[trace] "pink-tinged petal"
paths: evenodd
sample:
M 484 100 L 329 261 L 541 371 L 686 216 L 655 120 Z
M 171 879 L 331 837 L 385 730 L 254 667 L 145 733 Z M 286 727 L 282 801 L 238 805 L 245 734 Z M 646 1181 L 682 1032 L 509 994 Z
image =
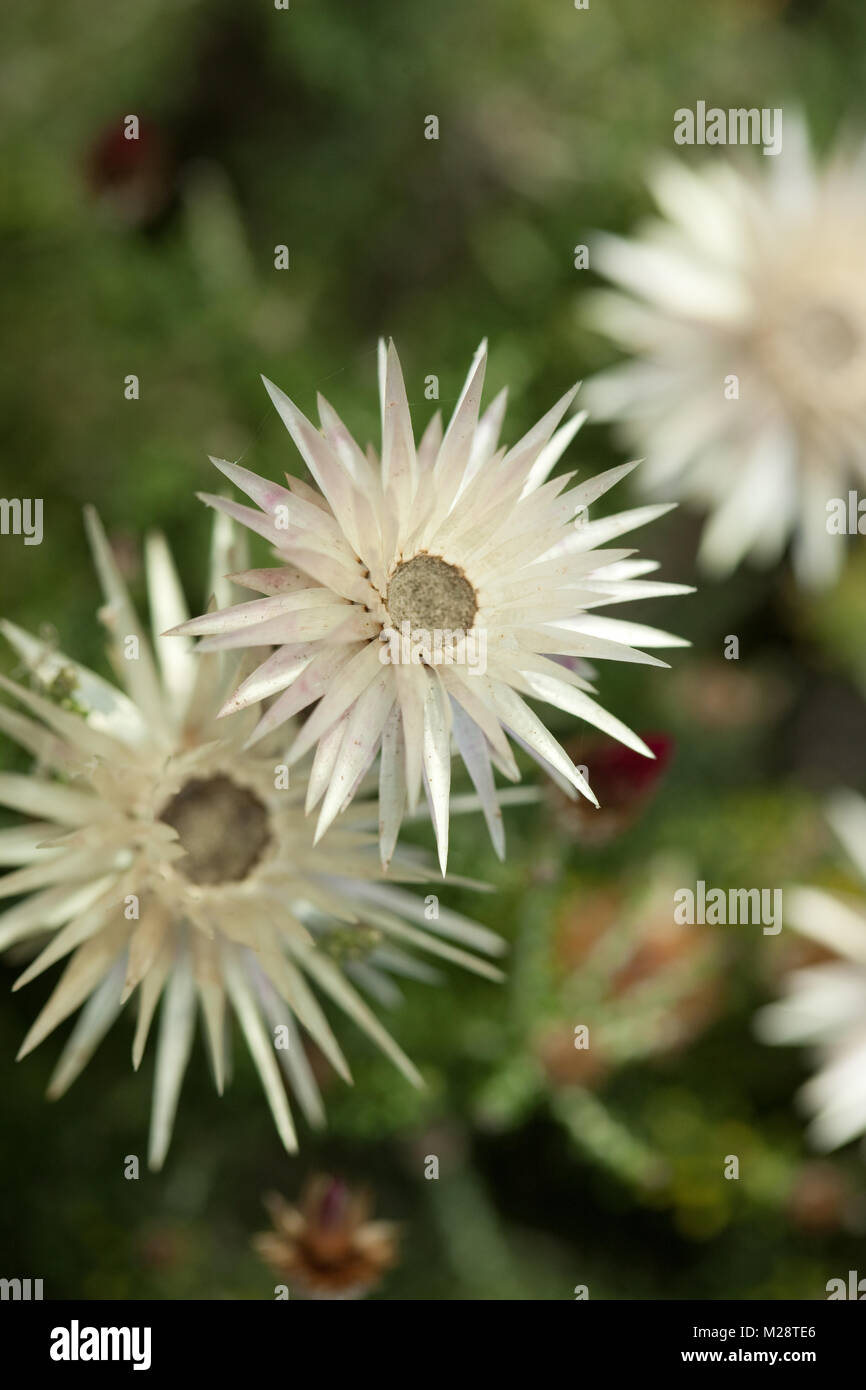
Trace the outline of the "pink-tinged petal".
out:
M 314 530 L 315 525 L 315 511 L 320 514 L 320 521 L 327 519 L 329 527 L 334 525 L 334 519 L 333 512 L 326 499 L 316 488 L 302 479 L 290 473 L 285 474 L 287 485 L 294 498 L 302 500 L 307 508 L 303 518 L 304 524 Z
M 298 569 L 287 565 L 276 567 L 248 570 L 228 575 L 227 578 L 236 585 L 269 596 L 309 587 L 309 577 Z
M 489 701 L 485 700 L 486 686 L 478 687 L 478 678 L 467 673 L 465 677 L 461 669 L 442 667 L 439 671 L 440 679 L 451 697 L 458 702 L 472 721 L 478 726 L 505 767 L 509 769 L 508 774 L 510 780 L 519 781 L 519 772 L 498 717 Z
M 380 765 L 379 790 L 379 830 L 381 862 L 384 869 L 388 867 L 393 856 L 406 806 L 406 799 L 404 737 L 400 706 L 395 703 L 388 716 L 383 729 Z
M 409 406 L 402 371 L 392 340 L 387 347 L 384 387 L 381 472 L 384 488 L 392 493 L 403 516 L 414 491 L 417 476 L 416 453 Z
M 290 517 L 293 500 L 292 494 L 284 487 L 261 477 L 237 464 L 211 457 L 210 462 L 242 491 L 271 519 L 277 505 L 285 507 Z
M 228 577 L 231 572 L 245 569 L 249 564 L 247 532 L 236 527 L 229 516 L 217 510 L 213 517 L 208 569 L 208 581 L 204 596 L 205 601 L 214 609 L 225 607 L 234 602 L 237 596 Z
M 394 701 L 394 689 L 390 671 L 381 667 L 379 673 L 358 698 L 347 723 L 337 762 L 324 799 L 316 831 L 315 842 L 319 840 L 343 808 L 356 786 L 360 777 L 368 768 L 380 741 L 383 727 Z
M 306 588 L 246 602 L 215 612 L 210 612 L 184 622 L 167 635 L 186 634 L 194 636 L 231 632 L 251 628 L 285 614 L 308 609 L 334 606 L 334 597 L 330 591 L 324 588 Z
M 212 494 L 200 492 L 195 495 L 205 504 L 260 535 L 278 549 L 286 535 L 285 530 L 278 530 L 273 521 L 263 513 L 227 498 Z
M 431 418 L 418 445 L 417 454 L 418 472 L 425 473 L 433 468 L 441 446 L 443 435 L 443 425 L 441 411 L 437 409 Z
M 548 442 L 541 450 L 530 468 L 520 498 L 526 497 L 543 485 L 587 418 L 588 412 L 584 410 L 577 413 L 557 429 Z M 612 479 L 608 486 L 612 486 L 617 479 Z M 627 472 L 634 465 L 626 465 Z
M 573 530 L 571 534 L 547 552 L 547 556 L 592 550 L 621 535 L 650 523 L 674 509 L 677 503 L 662 503 L 636 508 L 589 522 Z
M 452 699 L 453 732 L 457 746 L 481 802 L 484 815 L 495 851 L 500 860 L 505 859 L 505 838 L 502 814 L 498 804 L 490 760 L 485 739 L 479 728 L 468 716 L 456 700 Z
M 637 460 L 611 468 L 577 485 L 569 494 L 576 507 L 588 507 L 635 470 L 641 461 Z
M 353 483 L 327 441 L 307 418 L 279 388 L 265 378 L 262 378 L 271 399 L 316 482 L 327 500 L 341 528 L 352 546 L 357 548 L 359 541 L 353 503 Z
M 462 484 L 469 461 L 478 417 L 486 367 L 487 356 L 485 340 L 476 352 L 467 378 L 442 442 L 432 475 L 435 480 L 433 510 L 421 534 L 419 543 L 423 545 L 449 513 Z
M 308 779 L 305 803 L 305 814 L 309 815 L 324 795 L 335 771 L 349 719 L 348 711 L 330 730 L 319 739 Z
M 637 753 L 652 759 L 654 754 L 644 741 L 627 726 L 584 693 L 562 682 L 542 674 L 530 673 L 525 675 L 526 683 L 534 696 L 582 719 L 603 731 Z
M 501 486 L 509 486 L 518 481 L 522 491 L 533 465 L 572 403 L 580 386 L 579 381 L 510 449 L 504 458 L 501 473 Z
M 303 569 L 316 584 L 327 586 L 334 595 L 362 605 L 369 605 L 373 596 L 369 582 L 363 575 L 363 569 L 358 561 L 347 556 L 337 556 L 321 547 L 311 548 L 302 542 L 291 546 L 292 560 Z
M 299 644 L 333 637 L 345 624 L 347 614 L 351 615 L 352 610 L 348 605 L 335 603 L 330 606 L 318 605 L 304 608 L 247 627 L 202 638 L 197 649 L 201 653 L 284 644 Z
M 371 643 L 358 652 L 345 666 L 299 733 L 290 751 L 289 760 L 292 764 L 303 756 L 345 711 L 350 708 L 363 692 L 384 670 L 379 657 L 382 646 L 378 643 Z
M 405 771 L 408 805 L 411 813 L 415 812 L 420 797 L 422 774 L 422 759 L 424 728 L 424 704 L 426 696 L 426 677 L 421 667 L 396 665 L 393 669 L 395 674 L 397 695 L 403 728 L 405 759 Z
M 308 644 L 300 647 L 285 645 L 276 651 L 251 674 L 224 703 L 219 711 L 219 717 L 225 717 L 271 696 L 287 688 L 308 668 L 316 653 L 315 644 Z
M 582 622 L 581 617 L 573 620 L 563 620 L 547 629 L 549 637 L 553 642 L 556 637 L 571 633 L 571 643 L 569 649 L 572 654 L 592 659 L 604 659 L 668 668 L 668 663 L 620 643 L 583 633 L 578 626 Z M 546 646 L 543 635 L 539 640 L 539 650 L 549 653 L 558 650 L 554 644 Z
M 428 678 L 427 693 L 424 708 L 424 738 L 423 765 L 441 870 L 444 877 L 447 864 L 449 832 L 449 806 L 451 771 L 451 708 L 441 682 L 435 675 Z
M 489 463 L 496 453 L 507 404 L 508 388 L 503 387 L 480 417 L 471 448 L 470 458 L 466 473 L 466 482 L 474 477 L 481 467 Z
M 684 648 L 692 645 L 688 640 L 662 630 L 636 623 L 589 614 L 583 614 L 579 620 L 580 630 L 586 634 L 634 647 L 665 648 Z
M 498 714 L 507 728 L 522 739 L 553 767 L 584 796 L 597 805 L 597 800 L 585 778 L 579 773 L 563 748 L 515 691 L 500 683 L 494 684 L 490 682 L 490 690 Z
M 322 430 L 334 453 L 339 459 L 359 490 L 366 491 L 374 495 L 380 494 L 379 478 L 350 432 L 332 406 L 322 395 L 318 393 L 317 402 Z
M 349 663 L 357 649 L 348 647 L 327 647 L 315 657 L 303 674 L 295 680 L 290 688 L 282 693 L 264 714 L 245 745 L 248 750 L 323 695 L 340 673 Z

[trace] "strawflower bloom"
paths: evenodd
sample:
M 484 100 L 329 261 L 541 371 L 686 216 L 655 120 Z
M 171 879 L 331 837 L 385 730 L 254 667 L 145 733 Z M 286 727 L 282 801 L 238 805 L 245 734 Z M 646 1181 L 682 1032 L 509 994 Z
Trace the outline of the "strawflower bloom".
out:
M 22 1043 L 22 1058 L 83 1004 L 50 1082 L 49 1096 L 59 1097 L 78 1076 L 130 996 L 139 996 L 132 1065 L 138 1068 L 160 998 L 149 1161 L 159 1169 L 166 1155 L 200 1005 L 217 1090 L 223 1090 L 230 1009 L 237 1019 L 260 1077 L 282 1142 L 292 1152 L 297 1142 L 284 1077 L 310 1123 L 323 1122 L 321 1097 L 298 1031 L 302 1028 L 346 1081 L 351 1074 L 316 992 L 341 1008 L 416 1085 L 420 1075 L 367 1005 L 364 992 L 385 1003 L 400 995 L 392 976 L 431 978 L 434 973 L 411 952 L 416 947 L 497 979 L 497 970 L 473 953 L 497 954 L 502 944 L 494 934 L 443 908 L 432 921 L 423 900 L 396 882 L 423 883 L 430 877 L 421 859 L 408 853 L 395 861 L 386 883 L 376 847 L 376 804 L 361 796 L 327 845 L 313 847 L 304 809 L 306 780 L 300 768 L 290 783 L 283 750 L 287 729 L 260 742 L 254 754 L 241 751 L 254 717 L 221 723 L 216 716 L 238 678 L 233 657 L 195 654 L 188 641 L 157 636 L 187 616 L 181 589 L 167 547 L 159 536 L 148 540 L 147 577 L 154 642 L 143 631 L 98 520 L 90 512 L 87 525 L 103 590 L 112 664 L 123 690 L 8 622 L 1 628 L 29 674 L 28 686 L 0 676 L 0 685 L 23 710 L 0 705 L 0 728 L 37 759 L 32 774 L 0 773 L 0 804 L 30 817 L 27 823 L 0 831 L 0 864 L 14 867 L 0 879 L 0 897 L 19 900 L 0 915 L 0 949 L 34 940 L 43 948 L 16 982 L 16 989 L 69 956 L 60 980 Z M 220 578 L 234 563 L 229 521 L 216 519 L 212 590 L 218 602 L 230 602 L 231 588 Z
M 662 214 L 631 239 L 604 235 L 593 245 L 593 265 L 617 287 L 594 296 L 588 309 L 593 323 L 630 354 L 630 359 L 586 383 L 586 399 L 593 414 L 616 421 L 627 444 L 647 457 L 639 479 L 647 495 L 674 496 L 709 512 L 698 557 L 711 575 L 725 576 L 747 556 L 760 565 L 775 563 L 790 540 L 796 577 L 805 586 L 818 587 L 835 579 L 845 556 L 850 513 L 849 491 L 866 485 L 866 146 L 841 146 L 820 165 L 811 154 L 803 123 L 787 120 L 782 154 L 739 167 L 717 155 L 694 167 L 672 158 L 658 166 L 650 185 Z
M 504 855 L 504 833 L 493 773 L 520 780 L 510 740 L 524 749 L 562 785 L 596 803 L 589 784 L 527 701 L 542 701 L 586 721 L 647 756 L 653 755 L 641 739 L 597 702 L 579 663 L 598 658 L 665 665 L 638 648 L 688 645 L 664 631 L 596 613 L 608 604 L 686 591 L 684 587 L 645 578 L 656 566 L 624 548 L 598 548 L 669 510 L 657 504 L 589 521 L 587 509 L 636 465 L 627 463 L 570 488 L 573 474 L 550 477 L 584 416 L 566 417 L 577 388 L 572 389 L 510 450 L 498 444 L 507 399 L 504 391 L 479 415 L 487 353 L 482 343 L 445 432 L 437 411 L 416 445 L 400 363 L 392 344 L 380 353 L 382 456 L 362 451 L 330 405 L 319 397 L 320 430 L 277 387 L 266 381 L 268 391 L 316 485 L 288 476 L 288 489 L 225 460 L 212 462 L 257 504 L 253 508 L 210 494 L 203 500 L 267 538 L 281 565 L 233 576 L 262 597 L 182 624 L 178 632 L 203 637 L 202 650 L 275 647 L 225 703 L 226 716 L 271 698 L 249 742 L 264 738 L 293 716 L 315 704 L 288 751 L 291 764 L 315 749 L 307 810 L 319 806 L 317 841 L 347 806 L 378 754 L 381 854 L 389 863 L 406 809 L 414 813 L 423 786 L 429 802 L 443 874 L 447 863 L 453 740 L 479 796 L 495 848 Z
M 372 1203 L 369 1193 L 352 1191 L 343 1181 L 319 1175 L 306 1184 L 298 1207 L 289 1205 L 279 1194 L 271 1193 L 265 1201 L 274 1229 L 255 1235 L 252 1246 L 279 1279 L 286 1281 L 289 1287 L 311 1299 L 344 1300 L 361 1298 L 375 1288 L 398 1259 L 399 1232 L 395 1223 L 369 1220 Z
M 761 1010 L 757 1019 L 758 1034 L 769 1043 L 811 1046 L 819 1062 L 816 1073 L 801 1089 L 800 1100 L 811 1117 L 808 1134 L 815 1147 L 828 1152 L 866 1133 L 866 897 L 803 886 L 785 891 L 785 923 L 828 952 L 826 960 L 792 971 L 787 978 L 785 997 Z M 828 820 L 861 879 L 866 883 L 866 800 L 852 792 L 842 792 L 833 797 L 828 807 Z

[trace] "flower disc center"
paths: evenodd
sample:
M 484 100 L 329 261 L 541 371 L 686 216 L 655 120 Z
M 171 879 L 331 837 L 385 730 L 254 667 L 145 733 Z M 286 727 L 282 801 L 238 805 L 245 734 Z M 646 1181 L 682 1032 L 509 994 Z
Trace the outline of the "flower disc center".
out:
M 159 818 L 177 831 L 185 856 L 176 861 L 176 867 L 190 881 L 201 884 L 216 884 L 243 880 L 261 858 L 271 839 L 268 813 L 264 804 L 253 792 L 223 774 L 208 778 L 191 780 L 164 807 Z
M 395 629 L 408 622 L 412 631 L 423 629 L 427 631 L 471 631 L 478 608 L 476 592 L 462 571 L 439 557 L 421 554 L 399 564 L 390 579 L 386 600 L 388 611 Z
M 815 367 L 829 371 L 840 369 L 846 365 L 859 349 L 860 341 L 856 328 L 846 313 L 834 305 L 814 304 L 801 313 L 798 327 L 800 340 L 805 354 Z

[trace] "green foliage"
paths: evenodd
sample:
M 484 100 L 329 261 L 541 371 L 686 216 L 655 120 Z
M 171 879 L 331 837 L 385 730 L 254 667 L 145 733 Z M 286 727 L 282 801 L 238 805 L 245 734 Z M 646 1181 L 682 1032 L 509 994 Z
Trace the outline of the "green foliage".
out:
M 424 378 L 435 373 L 447 413 L 480 337 L 491 339 L 489 394 L 509 384 L 508 440 L 513 442 L 571 383 L 610 360 L 579 310 L 592 273 L 574 270 L 573 248 L 598 227 L 624 231 L 649 210 L 643 177 L 656 152 L 670 148 L 673 109 L 706 96 L 724 106 L 801 103 L 823 142 L 843 117 L 862 116 L 866 10 L 852 0 L 810 5 L 731 0 L 707 5 L 549 1 L 369 0 L 363 6 L 296 0 L 285 13 L 267 4 L 32 0 L 4 7 L 0 33 L 3 144 L 0 409 L 7 429 L 0 492 L 45 498 L 44 545 L 0 544 L 2 611 L 32 631 L 50 624 L 62 649 L 102 669 L 96 585 L 83 537 L 81 505 L 96 503 L 141 600 L 140 546 L 148 529 L 165 529 L 197 604 L 209 521 L 193 492 L 216 487 L 207 454 L 239 460 L 270 477 L 301 465 L 259 383 L 263 371 L 309 411 L 321 389 L 361 438 L 376 437 L 375 340 L 383 332 L 398 341 L 417 424 L 427 421 Z M 667 1054 L 632 1058 L 592 1087 L 552 1085 L 532 1047 L 537 1028 L 564 1007 L 555 961 L 556 921 L 599 889 L 643 886 L 658 855 L 684 854 L 696 874 L 718 885 L 833 879 L 834 853 L 821 827 L 820 793 L 865 781 L 862 555 L 828 599 L 803 606 L 784 575 L 746 573 L 689 599 L 646 604 L 639 618 L 691 636 L 695 650 L 671 654 L 672 672 L 627 666 L 599 671 L 604 701 L 637 730 L 668 729 L 677 753 L 650 807 L 607 846 L 589 847 L 555 815 L 550 797 L 507 813 L 509 862 L 497 865 L 477 816 L 460 819 L 451 870 L 493 883 L 491 896 L 443 886 L 443 901 L 488 923 L 509 938 L 508 983 L 499 987 L 446 968 L 437 988 L 409 981 L 390 1025 L 429 1083 L 417 1093 L 347 1025 L 341 1025 L 356 1084 L 327 1083 L 328 1131 L 304 1134 L 300 1159 L 282 1155 L 253 1070 L 239 1044 L 233 1084 L 217 1099 L 199 1044 L 185 1086 L 166 1172 L 125 1181 L 124 1155 L 145 1153 L 151 1064 L 131 1073 L 129 1021 L 117 1025 L 68 1097 L 49 1107 L 42 1094 L 58 1044 L 52 1039 L 16 1068 L 10 1062 L 49 985 L 45 980 L 4 998 L 0 1018 L 4 1119 L 0 1245 L 54 1297 L 271 1298 L 273 1279 L 248 1250 L 269 1187 L 294 1196 L 305 1173 L 330 1170 L 375 1186 L 378 1214 L 404 1223 L 403 1259 L 377 1298 L 571 1298 L 578 1283 L 595 1297 L 822 1298 L 826 1279 L 857 1263 L 850 1213 L 863 1209 L 864 1169 L 850 1149 L 829 1164 L 843 1198 L 818 1225 L 792 1204 L 810 1162 L 793 1098 L 807 1059 L 757 1043 L 750 1019 L 768 994 L 783 941 L 731 927 L 715 970 L 722 1004 L 693 1041 Z M 133 219 L 87 171 L 100 138 L 131 111 L 158 131 L 167 165 L 132 189 L 147 210 Z M 697 519 L 677 513 L 638 538 L 668 578 L 691 583 Z M 760 682 L 742 721 L 714 723 L 702 696 L 705 681 Z M 593 472 L 622 460 L 608 432 L 589 426 L 569 452 L 570 466 Z M 591 734 L 555 720 L 578 762 Z M 740 663 L 723 661 L 724 634 L 742 635 Z M 440 1181 L 424 1181 L 424 1154 L 441 1155 Z M 724 1156 L 739 1155 L 740 1180 L 723 1178 Z M 423 139 L 427 114 L 439 115 L 440 140 Z M 290 270 L 274 269 L 274 246 L 290 248 Z M 3 743 L 0 765 L 21 768 L 20 756 Z M 76 692 L 59 686 L 51 696 L 72 710 Z M 123 398 L 128 374 L 139 377 L 139 399 Z M 7 987 L 21 965 L 0 965 Z

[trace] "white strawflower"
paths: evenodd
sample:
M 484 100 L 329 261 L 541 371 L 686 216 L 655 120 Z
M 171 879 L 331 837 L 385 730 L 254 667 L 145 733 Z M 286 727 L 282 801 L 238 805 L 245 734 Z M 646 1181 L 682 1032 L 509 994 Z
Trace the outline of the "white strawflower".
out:
M 83 1004 L 50 1083 L 49 1095 L 60 1096 L 81 1071 L 129 997 L 139 990 L 132 1064 L 138 1067 L 161 995 L 149 1157 L 152 1168 L 160 1168 L 167 1150 L 200 1003 L 217 1089 L 223 1091 L 229 1005 L 247 1041 L 284 1146 L 294 1151 L 296 1138 L 281 1070 L 311 1123 L 323 1121 L 321 1098 L 298 1033 L 299 1024 L 347 1081 L 350 1072 L 313 988 L 342 1008 L 416 1085 L 420 1076 L 354 987 L 387 1004 L 400 994 L 389 974 L 433 978 L 433 972 L 404 949 L 417 946 L 496 979 L 500 972 L 461 947 L 495 955 L 502 945 L 494 934 L 443 908 L 428 924 L 424 901 L 384 877 L 378 860 L 375 804 L 359 801 L 327 846 L 313 848 L 303 809 L 305 778 L 288 788 L 282 735 L 262 742 L 254 755 L 240 751 L 253 722 L 248 714 L 229 725 L 215 718 L 238 674 L 230 657 L 196 655 L 187 641 L 156 636 L 184 619 L 187 612 L 167 547 L 159 536 L 148 540 L 147 573 L 154 647 L 142 630 L 97 518 L 88 513 L 88 527 L 107 606 L 100 613 L 110 633 L 112 662 L 126 693 L 8 622 L 1 627 L 30 674 L 29 688 L 0 676 L 0 684 L 29 714 L 0 705 L 0 728 L 37 758 L 34 775 L 0 773 L 0 804 L 34 818 L 27 824 L 0 831 L 0 865 L 20 866 L 0 879 L 0 897 L 21 899 L 0 915 L 0 950 L 36 937 L 45 947 L 16 983 L 16 989 L 72 953 L 60 981 L 23 1042 L 22 1057 Z M 231 602 L 231 589 L 220 577 L 239 557 L 229 554 L 231 523 L 219 517 L 215 533 L 212 588 L 218 602 Z M 408 855 L 394 864 L 393 879 L 419 883 L 430 877 L 422 861 Z
M 653 628 L 596 615 L 594 610 L 611 603 L 685 591 L 683 587 L 645 579 L 655 563 L 632 558 L 633 550 L 596 548 L 669 510 L 658 504 L 587 522 L 585 509 L 635 466 L 625 464 L 568 490 L 573 474 L 548 479 L 584 416 L 564 420 L 577 388 L 570 391 L 511 450 L 497 447 L 506 396 L 502 391 L 478 419 L 487 352 L 481 344 L 445 434 L 437 411 L 416 447 L 402 372 L 393 344 L 380 352 L 382 454 L 363 453 L 329 404 L 319 398 L 320 432 L 274 384 L 264 383 L 318 487 L 288 477 L 288 490 L 229 462 L 212 461 L 256 503 L 258 510 L 208 495 L 204 500 L 268 538 L 283 566 L 235 576 L 236 581 L 267 597 L 195 619 L 178 631 L 204 637 L 204 651 L 271 645 L 278 649 L 242 684 L 222 710 L 226 715 L 276 695 L 254 732 L 251 744 L 317 701 L 288 753 L 292 764 L 315 748 L 307 810 L 321 803 L 316 840 L 352 800 L 357 786 L 381 749 L 379 795 L 382 860 L 389 862 L 407 805 L 414 812 L 424 784 L 444 873 L 447 860 L 452 736 L 481 800 L 495 848 L 504 854 L 504 834 L 492 769 L 515 781 L 520 779 L 508 735 L 566 787 L 596 801 L 588 783 L 524 698 L 540 699 L 585 720 L 650 757 L 651 752 L 635 734 L 591 698 L 592 685 L 572 668 L 583 657 L 666 664 L 634 648 L 687 645 Z
M 786 998 L 759 1011 L 758 1034 L 768 1043 L 809 1045 L 815 1049 L 821 1066 L 814 1077 L 801 1089 L 802 1102 L 813 1117 L 808 1134 L 819 1149 L 832 1150 L 866 1132 L 866 899 L 846 898 L 810 887 L 800 887 L 785 893 L 785 922 L 836 955 L 837 959 L 792 971 L 786 982 Z M 851 792 L 838 794 L 829 805 L 828 819 L 863 879 L 866 883 L 866 800 Z
M 813 160 L 802 123 L 787 121 L 782 154 L 738 168 L 716 155 L 696 169 L 670 159 L 651 178 L 651 189 L 666 220 L 655 220 L 634 240 L 604 235 L 592 247 L 593 265 L 626 293 L 598 292 L 587 305 L 593 323 L 635 357 L 586 383 L 587 403 L 594 414 L 619 421 L 626 441 L 647 455 L 640 483 L 696 503 L 710 512 L 698 556 L 709 572 L 724 576 L 746 556 L 763 565 L 775 562 L 793 536 L 792 560 L 799 582 L 814 588 L 835 578 L 847 548 L 827 507 L 866 479 L 866 148 L 838 151 L 821 167 Z

